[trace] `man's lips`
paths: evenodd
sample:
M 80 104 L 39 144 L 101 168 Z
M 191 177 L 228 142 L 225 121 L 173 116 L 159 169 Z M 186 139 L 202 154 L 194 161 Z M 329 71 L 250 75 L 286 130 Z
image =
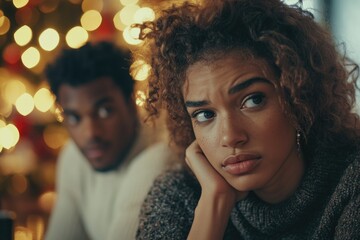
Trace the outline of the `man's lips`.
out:
M 227 172 L 233 175 L 236 175 L 245 174 L 249 172 L 257 166 L 261 157 L 260 155 L 256 154 L 240 154 L 236 155 L 232 155 L 226 158 L 222 163 L 222 168 Z
M 104 144 L 93 144 L 89 146 L 88 145 L 85 149 L 84 147 L 84 151 L 83 151 L 87 158 L 92 159 L 97 159 L 103 157 L 106 152 L 106 145 Z

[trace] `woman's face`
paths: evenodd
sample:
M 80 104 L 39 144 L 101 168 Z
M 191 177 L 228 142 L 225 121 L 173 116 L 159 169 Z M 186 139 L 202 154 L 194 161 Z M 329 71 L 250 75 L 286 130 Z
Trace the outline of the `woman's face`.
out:
M 299 156 L 296 143 L 296 131 L 283 112 L 273 83 L 276 78 L 273 71 L 263 59 L 245 59 L 239 56 L 239 52 L 234 52 L 223 56 L 211 63 L 207 62 L 197 62 L 189 67 L 186 81 L 183 88 L 183 94 L 187 110 L 192 120 L 192 124 L 196 139 L 210 163 L 226 180 L 231 186 L 240 191 L 254 191 L 259 193 L 279 190 L 285 187 L 293 179 L 302 174 L 302 161 Z

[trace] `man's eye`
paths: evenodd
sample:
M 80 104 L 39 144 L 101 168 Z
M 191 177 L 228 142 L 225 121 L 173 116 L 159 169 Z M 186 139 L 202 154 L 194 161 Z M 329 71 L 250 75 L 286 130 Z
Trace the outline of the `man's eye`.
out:
M 248 97 L 243 101 L 242 108 L 252 108 L 260 106 L 264 104 L 264 100 L 265 96 L 263 94 L 259 93 L 248 96 Z
M 111 109 L 106 107 L 102 107 L 98 109 L 98 116 L 101 118 L 105 118 L 109 117 L 111 113 Z
M 215 115 L 215 113 L 211 111 L 198 111 L 192 114 L 192 119 L 193 117 L 196 121 L 197 122 L 201 123 L 204 122 L 211 120 Z
M 68 125 L 73 126 L 77 125 L 79 123 L 80 119 L 77 115 L 66 115 L 64 119 Z

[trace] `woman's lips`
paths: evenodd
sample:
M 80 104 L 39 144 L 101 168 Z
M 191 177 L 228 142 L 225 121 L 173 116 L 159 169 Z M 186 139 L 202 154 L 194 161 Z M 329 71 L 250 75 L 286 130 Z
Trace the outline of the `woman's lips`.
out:
M 222 168 L 227 172 L 230 174 L 235 175 L 240 175 L 248 173 L 254 169 L 259 163 L 261 158 L 261 156 L 256 154 L 239 154 L 237 155 L 232 155 L 226 158 L 222 163 Z

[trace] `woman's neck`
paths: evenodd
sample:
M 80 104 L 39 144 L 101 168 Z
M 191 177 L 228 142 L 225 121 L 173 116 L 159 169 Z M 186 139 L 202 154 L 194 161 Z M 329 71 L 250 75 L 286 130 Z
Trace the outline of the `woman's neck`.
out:
M 273 204 L 279 203 L 287 199 L 295 192 L 299 185 L 301 181 L 304 174 L 305 164 L 302 155 L 296 152 L 296 154 L 288 158 L 284 163 L 278 172 L 264 188 L 253 191 L 259 198 L 268 203 Z

